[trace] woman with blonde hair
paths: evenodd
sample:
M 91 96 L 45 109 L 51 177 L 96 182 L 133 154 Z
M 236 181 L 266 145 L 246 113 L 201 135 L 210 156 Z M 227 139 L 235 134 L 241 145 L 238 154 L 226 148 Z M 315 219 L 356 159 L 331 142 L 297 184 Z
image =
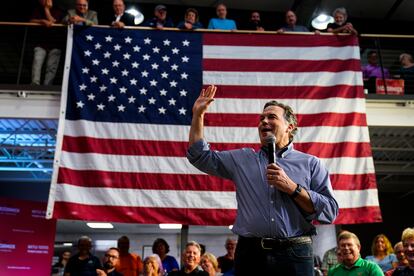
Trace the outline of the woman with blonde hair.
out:
M 152 254 L 144 259 L 144 271 L 143 275 L 146 276 L 163 276 L 164 274 L 164 272 L 162 264 L 160 257 L 156 254 Z
M 365 259 L 376 263 L 380 266 L 383 272 L 385 272 L 393 268 L 397 267 L 398 261 L 395 255 L 391 244 L 388 238 L 383 234 L 378 234 L 374 239 L 371 247 L 372 255 L 366 256 Z
M 212 254 L 208 252 L 206 252 L 201 258 L 200 264 L 204 271 L 205 271 L 209 273 L 209 276 L 219 276 L 223 275 L 218 267 L 218 262 L 215 256 Z

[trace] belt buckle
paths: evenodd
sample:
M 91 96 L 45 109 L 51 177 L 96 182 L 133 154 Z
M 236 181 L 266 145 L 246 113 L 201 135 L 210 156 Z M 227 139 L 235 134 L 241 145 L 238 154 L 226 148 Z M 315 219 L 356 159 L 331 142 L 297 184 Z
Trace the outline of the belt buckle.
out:
M 273 241 L 273 239 L 271 238 L 262 238 L 261 241 L 261 245 L 262 249 L 268 250 L 272 250 L 274 248 L 270 247 L 266 247 L 264 243 L 268 240 L 269 241 Z

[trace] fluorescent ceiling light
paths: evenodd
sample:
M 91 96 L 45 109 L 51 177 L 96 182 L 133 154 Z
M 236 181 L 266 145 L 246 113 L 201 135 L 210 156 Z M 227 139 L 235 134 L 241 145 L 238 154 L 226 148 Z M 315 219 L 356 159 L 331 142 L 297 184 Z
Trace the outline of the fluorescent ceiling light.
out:
M 324 30 L 326 29 L 328 24 L 334 22 L 334 18 L 331 16 L 325 14 L 321 14 L 312 20 L 312 23 L 311 23 L 314 28 L 320 30 Z
M 74 244 L 70 242 L 66 242 L 62 244 L 64 245 L 62 246 L 66 246 L 70 247 Z
M 231 231 L 233 227 L 233 225 L 230 225 L 228 227 Z
M 138 9 L 134 8 L 129 8 L 131 9 L 126 10 L 126 13 L 128 13 L 134 16 L 134 24 L 137 25 L 138 25 L 144 21 L 144 15 Z
M 110 223 L 95 223 L 90 222 L 86 223 L 88 227 L 95 229 L 112 229 L 115 227 Z
M 182 228 L 182 224 L 159 224 L 159 228 L 162 229 L 180 229 Z

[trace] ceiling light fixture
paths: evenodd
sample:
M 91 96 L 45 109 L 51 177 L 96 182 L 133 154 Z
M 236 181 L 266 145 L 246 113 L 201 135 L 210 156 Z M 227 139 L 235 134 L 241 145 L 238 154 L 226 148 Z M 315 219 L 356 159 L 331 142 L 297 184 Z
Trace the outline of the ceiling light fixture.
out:
M 86 223 L 88 227 L 95 229 L 112 229 L 115 227 L 110 223 L 97 223 L 90 222 Z
M 159 228 L 162 229 L 180 229 L 182 228 L 182 224 L 171 224 L 165 223 L 167 224 L 159 224 Z
M 137 9 L 133 7 L 127 10 L 126 9 L 126 13 L 128 13 L 134 16 L 134 24 L 137 25 L 141 24 L 144 20 L 144 16 L 142 12 Z
M 311 23 L 314 28 L 318 30 L 324 30 L 326 29 L 328 24 L 334 22 L 334 18 L 331 16 L 325 14 L 321 14 L 317 16 L 317 17 L 313 19 Z

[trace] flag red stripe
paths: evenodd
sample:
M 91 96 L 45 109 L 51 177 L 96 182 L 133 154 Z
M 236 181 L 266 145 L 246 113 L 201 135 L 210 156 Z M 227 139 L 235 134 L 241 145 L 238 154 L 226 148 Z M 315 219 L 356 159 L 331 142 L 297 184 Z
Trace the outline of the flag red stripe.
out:
M 158 141 L 136 140 L 110 139 L 65 136 L 63 141 L 62 150 L 69 152 L 86 153 L 114 154 L 127 155 L 156 156 L 185 157 L 188 146 L 187 142 Z M 341 143 L 295 143 L 295 148 L 299 150 L 313 154 L 321 158 L 328 158 L 345 156 L 352 157 L 366 157 L 371 156 L 370 147 L 368 143 L 360 143 L 345 142 Z M 257 149 L 261 146 L 258 144 L 252 144 L 246 143 L 242 144 L 234 143 L 211 143 L 212 149 L 221 151 L 241 148 L 246 147 Z
M 339 36 L 329 35 L 321 35 L 317 36 L 313 35 L 301 35 L 299 40 L 297 35 L 282 34 L 276 35 L 272 35 L 256 33 L 254 35 L 238 34 L 225 35 L 214 33 L 207 33 L 203 35 L 203 45 L 216 45 L 239 46 L 253 46 L 258 47 L 263 46 L 286 47 L 317 47 L 322 46 L 333 47 L 358 46 L 358 40 L 356 37 L 348 35 Z
M 346 224 L 369 223 L 377 223 L 382 221 L 381 215 L 381 211 L 379 206 L 367 206 L 369 207 L 351 208 L 339 208 L 339 214 L 337 218 L 334 223 L 337 224 Z
M 337 127 L 344 126 L 367 126 L 366 115 L 359 113 L 318 113 L 316 114 L 297 114 L 298 126 L 302 127 L 323 126 L 333 126 Z M 219 113 L 206 113 L 205 118 L 205 126 L 218 126 L 241 127 L 257 127 L 259 122 L 259 114 L 237 114 L 225 113 L 227 114 Z
M 356 190 L 373 189 L 377 189 L 376 181 L 376 177 L 374 173 L 370 174 L 354 174 L 350 175 L 340 174 L 330 174 L 331 182 L 334 190 Z
M 75 170 L 59 167 L 58 183 L 62 183 L 85 187 L 127 188 L 132 189 L 172 190 L 214 191 L 235 191 L 234 183 L 229 180 L 217 177 L 213 177 L 205 175 L 193 175 L 158 173 L 134 173 L 91 170 Z
M 314 71 L 323 72 L 360 71 L 361 69 L 361 65 L 359 60 L 352 59 L 346 60 L 330 60 L 329 62 L 317 60 L 286 60 L 277 63 L 273 60 L 251 60 L 229 59 L 224 61 L 221 59 L 203 59 L 203 71 L 232 71 L 255 72 L 316 72 Z
M 114 206 L 103 206 L 87 205 L 56 201 L 54 209 L 54 218 L 61 218 L 79 220 L 94 220 L 113 222 L 134 223 L 156 224 L 161 223 L 177 223 L 191 225 L 233 225 L 236 214 L 236 209 L 197 209 L 193 208 L 189 209 L 179 208 L 160 208 L 138 207 Z
M 218 98 L 239 98 L 244 99 L 248 98 L 255 99 L 313 99 L 311 100 L 326 99 L 336 97 L 347 98 L 351 99 L 356 98 L 365 98 L 363 90 L 363 86 L 357 86 L 339 85 L 326 87 L 312 86 L 243 86 L 219 85 L 215 97 Z M 208 85 L 203 86 L 207 87 Z

